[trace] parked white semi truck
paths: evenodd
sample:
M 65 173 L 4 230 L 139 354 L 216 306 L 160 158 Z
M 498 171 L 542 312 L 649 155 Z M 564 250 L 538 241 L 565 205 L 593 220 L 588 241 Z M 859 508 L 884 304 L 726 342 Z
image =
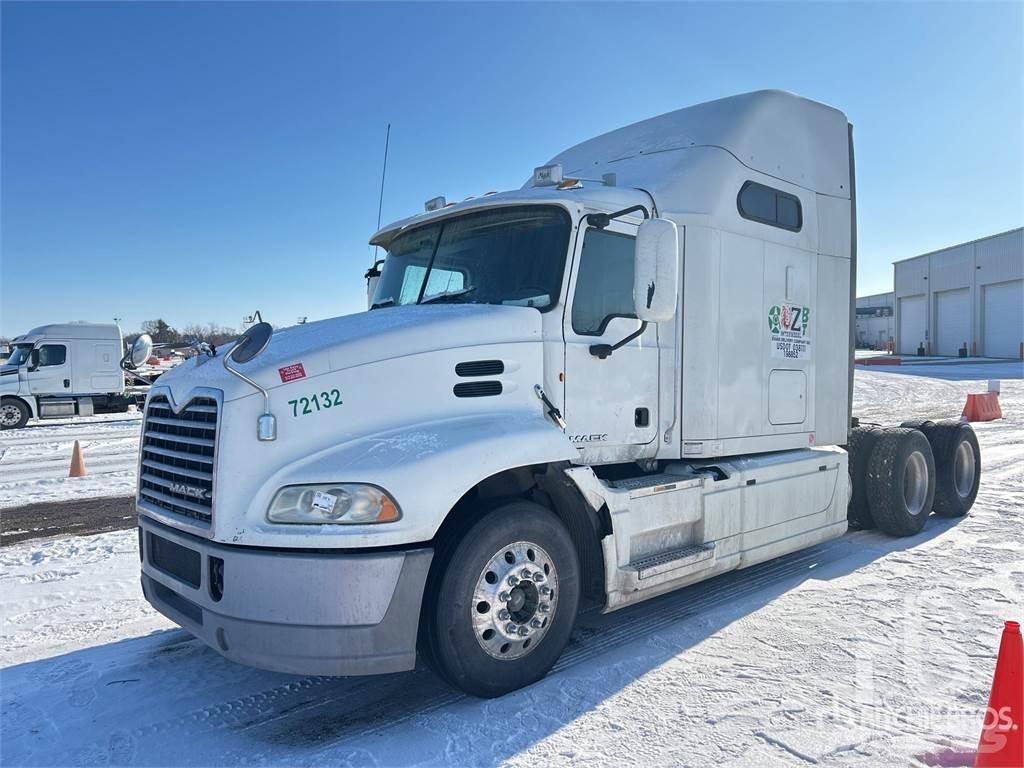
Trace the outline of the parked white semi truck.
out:
M 125 375 L 140 363 L 134 361 L 152 350 L 148 335 L 126 355 L 120 326 L 116 325 L 78 322 L 40 326 L 14 339 L 11 354 L 0 368 L 0 429 L 21 428 L 31 419 L 63 418 L 76 415 L 89 416 L 99 413 L 126 412 L 131 405 L 142 405 L 147 387 L 126 387 Z
M 971 427 L 954 422 L 885 429 L 851 426 L 852 319 L 856 248 L 853 131 L 840 111 L 787 93 L 765 90 L 690 107 L 604 134 L 559 154 L 520 189 L 451 204 L 435 198 L 426 212 L 380 229 L 370 241 L 388 251 L 367 312 L 277 331 L 257 325 L 234 348 L 182 365 L 159 380 L 148 400 L 141 450 L 138 503 L 143 589 L 153 606 L 231 659 L 258 667 L 301 674 L 354 675 L 408 670 L 420 651 L 449 682 L 479 696 L 499 695 L 543 677 L 562 651 L 584 605 L 608 611 L 843 535 L 849 519 L 899 535 L 919 532 L 930 512 L 964 515 L 977 492 L 981 465 Z

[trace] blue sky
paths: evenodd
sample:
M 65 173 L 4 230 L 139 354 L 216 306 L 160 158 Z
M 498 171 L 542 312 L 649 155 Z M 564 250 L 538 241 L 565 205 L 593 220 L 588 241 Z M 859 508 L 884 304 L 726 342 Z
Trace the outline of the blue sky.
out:
M 417 4 L 133 4 L 4 2 L 0 11 L 2 30 L 2 251 L 0 263 L 0 334 L 12 335 L 44 322 L 121 317 L 127 330 L 160 315 L 174 325 L 211 321 L 234 326 L 255 308 L 280 326 L 364 309 L 363 273 L 372 256 L 366 242 L 375 228 L 385 124 L 393 125 L 383 220 L 420 212 L 424 200 L 443 193 L 450 199 L 520 186 L 535 165 L 588 136 L 689 104 L 768 86 L 787 89 L 844 109 L 856 127 L 859 196 L 860 294 L 891 289 L 891 261 L 1024 224 L 1024 6 L 1018 3 L 906 4 Z

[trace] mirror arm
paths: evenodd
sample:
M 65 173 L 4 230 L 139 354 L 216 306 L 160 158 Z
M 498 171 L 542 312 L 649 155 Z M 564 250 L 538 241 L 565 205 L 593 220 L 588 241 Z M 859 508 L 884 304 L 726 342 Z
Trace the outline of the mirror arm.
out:
M 604 359 L 608 357 L 616 350 L 643 334 L 648 325 L 647 321 L 643 321 L 637 331 L 634 332 L 613 345 L 603 344 L 596 344 L 589 347 L 590 354 L 599 358 Z
M 270 411 L 269 394 L 267 390 L 238 370 L 230 366 L 228 362 L 233 362 L 232 357 L 238 347 L 237 343 L 223 355 L 222 363 L 225 370 L 248 384 L 260 392 L 263 398 L 264 414 L 257 419 L 257 440 L 262 441 L 275 441 L 277 436 L 276 419 Z
M 269 401 L 269 394 L 267 390 L 245 375 L 236 369 L 229 366 L 229 361 L 232 361 L 232 357 L 237 345 L 229 350 L 222 358 L 222 363 L 225 370 L 248 384 L 260 392 L 263 398 L 264 404 L 264 414 L 270 414 Z
M 589 225 L 599 229 L 603 229 L 608 226 L 612 220 L 637 211 L 642 211 L 645 219 L 651 218 L 648 209 L 642 205 L 634 205 L 634 206 L 610 213 L 594 213 L 586 215 L 586 220 Z

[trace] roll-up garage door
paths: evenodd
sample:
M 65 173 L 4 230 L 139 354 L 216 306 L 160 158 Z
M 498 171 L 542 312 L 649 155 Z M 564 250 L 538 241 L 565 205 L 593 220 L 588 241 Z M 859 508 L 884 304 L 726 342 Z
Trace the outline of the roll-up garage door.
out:
M 919 345 L 925 345 L 926 318 L 926 297 L 922 295 L 903 297 L 899 299 L 899 343 L 898 348 L 900 354 L 915 355 Z
M 1020 356 L 1020 346 L 1024 338 L 1024 280 L 1015 280 L 1002 283 L 982 286 L 983 318 L 983 344 L 982 353 L 986 356 L 1016 358 Z
M 968 288 L 944 291 L 936 293 L 936 337 L 934 350 L 936 354 L 955 356 L 965 342 L 970 350 L 970 293 Z

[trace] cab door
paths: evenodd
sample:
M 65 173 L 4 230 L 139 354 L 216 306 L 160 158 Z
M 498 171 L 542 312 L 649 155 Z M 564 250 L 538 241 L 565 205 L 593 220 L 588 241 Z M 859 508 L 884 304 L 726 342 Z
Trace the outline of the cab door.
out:
M 41 396 L 68 394 L 72 394 L 72 368 L 69 342 L 48 341 L 33 349 L 28 367 L 27 376 L 30 393 Z
M 659 358 L 656 325 L 650 324 L 643 333 L 602 359 L 590 351 L 593 345 L 613 345 L 638 331 L 641 325 L 635 316 L 632 293 L 637 225 L 613 220 L 606 228 L 581 227 L 577 240 L 569 296 L 563 320 L 563 335 L 565 343 L 564 385 L 564 414 L 568 435 L 586 461 L 598 462 L 623 461 L 641 456 L 644 452 L 638 447 L 651 443 L 657 435 Z

